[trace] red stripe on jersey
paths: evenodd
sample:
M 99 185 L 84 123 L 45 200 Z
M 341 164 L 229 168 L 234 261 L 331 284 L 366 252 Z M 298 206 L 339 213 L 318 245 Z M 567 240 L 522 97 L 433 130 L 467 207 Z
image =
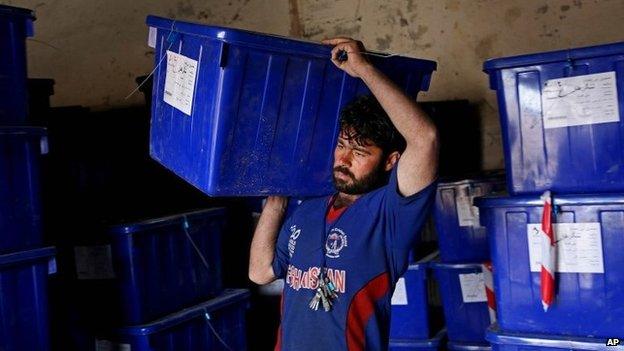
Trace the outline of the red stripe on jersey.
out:
M 275 346 L 274 351 L 281 351 L 282 334 L 281 321 L 277 332 L 277 338 Z M 283 292 L 280 299 L 280 315 L 282 319 L 283 317 Z
M 389 277 L 388 273 L 382 273 L 370 281 L 361 289 L 354 296 L 348 309 L 346 331 L 347 347 L 348 351 L 361 351 L 365 350 L 365 328 L 368 321 L 374 312 L 375 306 L 375 302 L 387 294 L 389 290 Z

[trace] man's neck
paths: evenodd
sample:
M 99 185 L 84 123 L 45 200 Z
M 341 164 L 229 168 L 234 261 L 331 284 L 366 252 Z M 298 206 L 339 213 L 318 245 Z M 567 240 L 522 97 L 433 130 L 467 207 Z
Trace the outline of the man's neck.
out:
M 333 207 L 337 209 L 340 208 L 349 206 L 354 202 L 360 197 L 363 195 L 352 195 L 339 192 L 336 196 L 335 201 L 334 199 Z

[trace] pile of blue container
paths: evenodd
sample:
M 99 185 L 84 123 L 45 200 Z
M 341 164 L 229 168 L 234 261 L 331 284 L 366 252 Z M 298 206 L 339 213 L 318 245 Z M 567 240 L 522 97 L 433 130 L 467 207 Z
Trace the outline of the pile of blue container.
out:
M 622 336 L 624 321 L 624 284 L 624 240 L 624 124 L 620 118 L 624 111 L 623 72 L 624 43 L 489 60 L 483 66 L 498 97 L 506 167 L 505 174 L 440 180 L 433 215 L 440 255 L 432 255 L 412 264 L 397 285 L 392 303 L 391 350 L 435 350 L 442 347 L 441 339 L 445 339 L 448 350 L 592 350 L 605 348 L 608 340 Z M 555 299 L 545 312 L 541 300 L 540 258 L 541 242 L 538 230 L 541 226 L 544 201 L 540 198 L 545 191 L 550 191 L 553 201 L 552 217 L 556 243 Z M 441 324 L 433 316 L 437 291 L 443 308 L 445 322 Z M 489 276 L 493 283 L 493 296 L 488 296 L 485 286 Z M 440 324 L 446 328 L 437 333 Z
M 454 179 L 440 182 L 437 190 L 433 216 L 438 239 L 440 254 L 439 260 L 432 262 L 430 266 L 439 285 L 439 291 L 443 306 L 448 338 L 447 347 L 451 350 L 483 350 L 489 346 L 484 335 L 485 330 L 493 321 L 488 310 L 488 302 L 485 286 L 485 277 L 488 273 L 483 268 L 483 264 L 490 260 L 486 229 L 480 225 L 480 214 L 478 209 L 472 205 L 472 200 L 477 197 L 505 190 L 504 181 L 498 173 L 458 180 Z
M 397 284 L 392 300 L 392 314 L 390 336 L 390 350 L 417 350 L 432 351 L 447 348 L 451 350 L 489 350 L 489 344 L 485 338 L 485 331 L 492 322 L 489 314 L 482 269 L 482 264 L 490 260 L 486 229 L 479 225 L 479 210 L 472 205 L 472 200 L 476 197 L 493 193 L 505 189 L 504 179 L 497 173 L 464 179 L 444 179 L 438 185 L 435 203 L 432 216 L 439 250 L 411 264 L 407 271 Z
M 245 316 L 249 301 L 249 292 L 244 289 L 224 289 L 221 261 L 221 239 L 225 224 L 225 209 L 213 208 L 109 227 L 110 247 L 115 278 L 113 290 L 117 297 L 115 327 L 107 332 L 95 331 L 98 347 L 124 348 L 129 346 L 131 350 L 168 350 L 171 344 L 182 350 L 246 350 L 246 329 Z
M 497 323 L 489 327 L 485 336 L 495 350 L 593 350 L 606 348 L 608 339 L 622 337 L 624 330 L 624 242 L 621 237 L 624 232 L 624 124 L 621 117 L 624 112 L 624 42 L 606 45 L 489 60 L 483 66 L 490 79 L 490 85 L 497 93 L 504 145 L 507 183 L 510 196 L 485 196 L 474 201 L 480 211 L 481 223 L 487 230 L 494 273 L 494 287 L 497 305 Z M 551 191 L 553 207 L 552 216 L 556 244 L 555 299 L 545 312 L 541 300 L 540 257 L 540 239 L 538 229 L 542 220 L 543 202 L 540 197 L 544 191 Z
M 42 226 L 40 183 L 40 163 L 42 155 L 48 152 L 45 129 L 26 126 L 28 104 L 26 62 L 26 38 L 33 35 L 33 22 L 35 18 L 30 10 L 0 5 L 0 347 L 4 350 L 48 350 L 50 341 L 47 288 L 48 274 L 55 272 L 55 248 L 44 246 Z
M 43 83 L 49 91 L 49 80 L 28 80 L 26 70 L 26 38 L 33 35 L 34 14 L 30 10 L 0 5 L 0 349 L 4 351 L 44 351 L 53 349 L 52 339 L 59 339 L 57 349 L 102 350 L 169 350 L 173 349 L 196 350 L 243 350 L 247 347 L 245 315 L 249 302 L 249 292 L 244 289 L 224 289 L 221 259 L 221 237 L 224 230 L 226 214 L 224 208 L 214 208 L 113 226 L 108 229 L 106 244 L 74 247 L 78 279 L 94 279 L 104 292 L 79 298 L 88 300 L 90 305 L 82 314 L 89 314 L 93 304 L 112 306 L 114 319 L 92 314 L 88 321 L 104 320 L 107 328 L 94 328 L 90 325 L 80 325 L 86 320 L 72 320 L 66 325 L 58 326 L 51 323 L 66 323 L 50 315 L 54 307 L 48 289 L 54 283 L 60 283 L 55 302 L 63 307 L 76 305 L 74 298 L 85 291 L 77 288 L 80 284 L 66 284 L 68 280 L 52 280 L 47 276 L 56 273 L 56 248 L 44 246 L 44 227 L 42 217 L 41 164 L 48 150 L 46 129 L 32 126 L 37 111 L 29 111 L 29 102 L 40 97 L 28 95 L 28 85 Z M 53 327 L 64 332 L 67 326 L 71 340 L 52 333 Z M 112 267 L 100 264 L 107 259 L 112 260 Z M 65 277 L 72 273 L 62 272 Z

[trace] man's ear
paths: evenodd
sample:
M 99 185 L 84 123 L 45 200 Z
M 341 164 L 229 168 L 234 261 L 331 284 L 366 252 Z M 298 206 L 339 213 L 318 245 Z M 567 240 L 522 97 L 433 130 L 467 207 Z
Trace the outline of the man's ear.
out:
M 399 160 L 400 158 L 400 153 L 397 151 L 395 151 L 391 153 L 386 157 L 385 165 L 384 167 L 385 171 L 390 171 Z

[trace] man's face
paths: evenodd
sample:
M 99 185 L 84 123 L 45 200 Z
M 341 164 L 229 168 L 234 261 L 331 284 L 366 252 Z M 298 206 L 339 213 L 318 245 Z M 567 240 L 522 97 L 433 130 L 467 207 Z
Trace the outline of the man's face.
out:
M 371 145 L 363 145 L 359 144 L 353 139 L 349 140 L 343 130 L 340 134 L 334 153 L 333 181 L 337 191 L 352 195 L 357 195 L 366 193 L 382 185 L 385 181 L 386 176 L 385 161 L 383 158 L 383 152 L 381 148 L 371 143 L 365 143 Z

